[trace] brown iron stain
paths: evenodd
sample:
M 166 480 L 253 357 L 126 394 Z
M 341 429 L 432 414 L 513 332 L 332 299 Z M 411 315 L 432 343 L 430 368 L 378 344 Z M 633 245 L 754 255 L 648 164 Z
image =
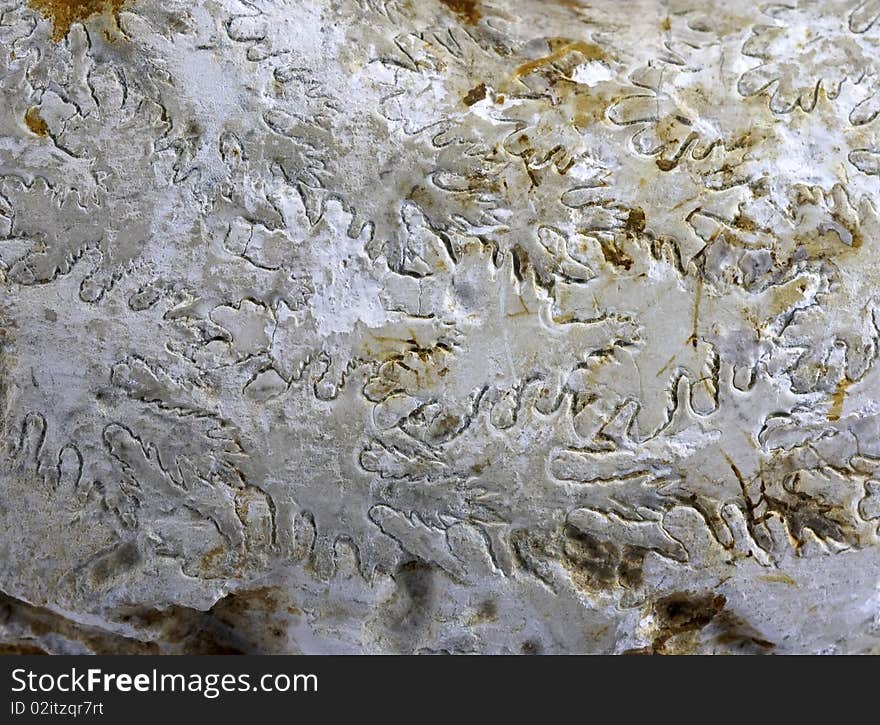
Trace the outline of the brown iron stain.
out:
M 481 462 L 475 463 L 471 466 L 471 471 L 478 475 L 482 473 L 485 469 L 491 465 L 491 462 L 488 458 Z
M 645 231 L 646 225 L 646 216 L 643 209 L 638 207 L 630 209 L 625 225 L 625 229 L 627 233 L 635 236 Z
M 786 574 L 780 572 L 775 574 L 759 575 L 757 578 L 758 580 L 770 583 L 777 583 L 784 584 L 795 587 L 799 586 L 796 580 Z
M 43 137 L 47 136 L 49 132 L 49 128 L 46 122 L 40 115 L 38 107 L 31 107 L 26 111 L 24 119 L 27 126 L 31 132 L 38 136 Z
M 745 654 L 766 654 L 777 646 L 768 640 L 758 631 L 743 619 L 728 610 L 723 610 L 712 624 L 721 630 L 713 639 L 719 644 L 731 646 Z
M 699 314 L 702 292 L 702 277 L 697 276 L 696 281 L 695 299 L 694 303 L 693 322 L 693 327 L 691 336 L 688 338 L 687 342 L 691 343 L 694 348 L 696 348 L 699 340 L 698 334 L 699 318 Z
M 839 256 L 842 251 L 857 252 L 862 246 L 864 242 L 860 221 L 852 218 L 841 210 L 841 206 L 851 201 L 845 191 L 838 185 L 832 188 L 831 197 L 835 202 L 829 212 L 832 219 L 849 235 L 849 239 L 837 229 L 827 229 L 811 235 L 795 237 L 796 241 L 804 245 L 812 256 Z M 810 186 L 798 185 L 795 189 L 795 202 L 799 205 L 819 206 L 823 203 L 823 195 Z M 842 242 L 844 249 L 840 247 Z
M 652 645 L 630 653 L 647 654 L 691 654 L 703 649 L 699 634 L 711 625 L 704 634 L 717 644 L 731 646 L 744 653 L 762 654 L 774 648 L 774 644 L 766 639 L 753 627 L 744 620 L 726 608 L 727 600 L 723 595 L 708 592 L 699 594 L 687 592 L 675 592 L 656 601 L 652 607 L 657 629 Z
M 568 524 L 563 531 L 561 563 L 568 571 L 575 585 L 582 590 L 607 590 L 618 586 L 630 589 L 635 589 L 642 585 L 644 560 L 647 553 L 646 549 L 631 545 L 620 547 L 611 541 L 603 541 Z
M 851 249 L 858 250 L 863 244 L 864 239 L 858 224 L 852 224 L 836 211 L 831 215 L 834 219 L 848 230 L 851 236 Z
M 497 606 L 493 600 L 484 600 L 479 606 L 473 615 L 468 618 L 465 623 L 469 626 L 472 626 L 496 622 L 498 617 Z
M 277 654 L 286 646 L 287 636 L 284 613 L 301 614 L 282 589 L 266 586 L 233 592 L 220 599 L 207 612 L 173 604 L 165 609 L 137 608 L 118 613 L 118 621 L 145 632 L 150 632 L 169 646 L 169 652 L 206 655 L 260 654 Z
M 465 22 L 472 25 L 476 25 L 481 18 L 481 14 L 478 8 L 478 0 L 438 0 Z
M 49 653 L 40 647 L 29 642 L 24 642 L 20 643 L 10 643 L 0 644 L 0 655 L 4 656 L 11 655 L 48 655 Z
M 764 494 L 764 498 L 768 511 L 778 514 L 786 523 L 790 541 L 796 553 L 800 552 L 805 543 L 809 540 L 808 530 L 821 540 L 832 540 L 851 545 L 858 545 L 858 534 L 847 519 L 848 513 L 844 508 L 827 503 L 802 491 L 785 491 L 785 497 L 781 498 Z
M 464 105 L 471 106 L 485 98 L 487 90 L 485 83 L 481 83 L 471 89 L 463 98 Z
M 118 621 L 142 631 L 151 631 L 167 645 L 172 645 L 171 651 L 202 655 L 231 655 L 246 654 L 235 636 L 218 620 L 212 614 L 212 610 L 204 612 L 177 605 L 172 605 L 164 609 L 136 608 L 118 614 Z
M 55 635 L 68 640 L 81 643 L 92 652 L 96 654 L 159 654 L 158 646 L 154 643 L 144 642 L 134 638 L 104 631 L 98 628 L 73 621 L 51 610 L 16 599 L 0 592 L 0 621 L 13 620 L 28 631 L 24 638 L 17 643 L 7 643 L 6 647 L 20 648 L 18 652 L 6 650 L 4 654 L 41 654 L 42 647 L 35 639 Z
M 83 21 L 97 15 L 106 14 L 115 14 L 127 0 L 27 0 L 32 8 L 51 21 L 53 29 L 52 37 L 55 42 L 63 40 L 74 23 Z
M 827 419 L 833 422 L 839 420 L 842 414 L 847 391 L 853 382 L 848 377 L 844 376 L 839 382 L 835 391 L 831 397 L 831 406 L 827 415 Z
M 588 61 L 606 59 L 606 53 L 600 46 L 582 41 L 570 41 L 566 39 L 550 39 L 548 42 L 552 52 L 546 56 L 525 62 L 516 68 L 514 75 L 517 78 L 527 75 L 544 66 L 565 58 L 568 54 L 576 52 L 580 54 Z
M 854 234 L 851 245 L 841 244 L 841 238 L 837 230 L 828 229 L 820 232 L 814 232 L 806 234 L 794 234 L 794 241 L 805 250 L 810 259 L 823 258 L 827 260 L 845 259 L 850 255 L 858 253 L 859 248 L 856 244 L 861 244 L 861 236 L 857 242 Z
M 572 94 L 574 110 L 573 117 L 573 124 L 576 128 L 581 129 L 587 128 L 603 120 L 610 102 L 606 97 L 595 93 L 578 93 L 576 92 Z
M 260 611 L 273 613 L 281 610 L 281 601 L 284 597 L 284 592 L 278 588 L 265 586 L 247 590 L 241 590 L 228 594 L 212 607 L 211 612 L 222 619 L 231 617 L 235 615 L 242 616 L 256 611 Z
M 620 267 L 628 271 L 632 266 L 634 261 L 620 246 L 616 240 L 608 240 L 603 238 L 599 240 L 602 253 L 606 262 L 615 266 Z
M 221 546 L 215 546 L 203 555 L 200 564 L 200 568 L 203 570 L 213 570 L 223 560 L 225 553 L 225 547 Z
M 447 363 L 451 356 L 451 349 L 444 342 L 420 335 L 410 329 L 407 337 L 382 335 L 371 332 L 370 337 L 364 340 L 361 355 L 366 359 L 380 364 L 376 375 L 367 386 L 367 394 L 370 399 L 376 402 L 395 392 L 406 391 L 410 393 L 427 389 L 440 384 L 440 379 L 449 374 L 450 370 Z
M 658 372 L 655 377 L 659 377 L 669 369 L 669 368 L 676 359 L 676 355 L 672 355 L 664 365 Z
M 659 631 L 655 637 L 653 645 L 654 651 L 664 652 L 670 639 L 683 633 L 701 630 L 723 611 L 727 600 L 723 595 L 704 594 L 698 595 L 681 592 L 676 592 L 660 599 L 654 605 L 654 612 Z
M 699 140 L 699 135 L 695 132 L 690 132 L 670 159 L 664 156 L 658 156 L 655 161 L 657 168 L 662 171 L 667 172 L 676 168 L 681 160 L 692 146 Z M 660 123 L 657 127 L 658 135 L 664 139 L 663 131 L 666 124 Z
M 758 230 L 758 226 L 754 220 L 744 214 L 740 211 L 735 216 L 732 221 L 732 226 L 733 226 L 743 231 L 750 232 L 754 232 Z

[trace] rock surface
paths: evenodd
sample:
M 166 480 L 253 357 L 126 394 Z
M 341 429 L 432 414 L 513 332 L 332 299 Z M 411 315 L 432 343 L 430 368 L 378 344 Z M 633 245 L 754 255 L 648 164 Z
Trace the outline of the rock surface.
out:
M 878 349 L 880 114 L 880 1 L 788 2 L 453 0 L 0 0 L 0 644 L 5 652 L 880 653 L 880 369 Z

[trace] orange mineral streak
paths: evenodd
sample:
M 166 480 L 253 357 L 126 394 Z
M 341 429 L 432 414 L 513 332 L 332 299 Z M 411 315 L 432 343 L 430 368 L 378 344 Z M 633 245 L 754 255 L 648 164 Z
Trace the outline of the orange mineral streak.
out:
M 839 383 L 835 391 L 831 397 L 831 405 L 827 417 L 828 420 L 833 422 L 839 420 L 842 414 L 848 388 L 852 385 L 852 381 L 848 378 L 844 376 Z
M 564 39 L 552 39 L 550 44 L 552 52 L 546 56 L 523 63 L 515 70 L 515 77 L 523 77 L 542 67 L 563 59 L 569 54 L 575 52 L 580 53 L 587 61 L 606 60 L 606 55 L 602 48 L 594 44 L 581 41 L 568 41 Z
M 28 0 L 30 6 L 52 22 L 53 32 L 52 36 L 54 41 L 58 42 L 64 39 L 73 24 L 77 22 L 81 22 L 96 15 L 113 14 L 121 8 L 126 0 Z

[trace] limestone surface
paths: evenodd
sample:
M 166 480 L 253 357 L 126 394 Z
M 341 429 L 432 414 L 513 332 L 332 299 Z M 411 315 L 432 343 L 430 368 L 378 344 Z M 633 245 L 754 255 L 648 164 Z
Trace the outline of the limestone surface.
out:
M 0 651 L 27 653 L 880 653 L 880 331 L 877 314 L 880 287 L 880 0 L 722 0 L 0 0 Z

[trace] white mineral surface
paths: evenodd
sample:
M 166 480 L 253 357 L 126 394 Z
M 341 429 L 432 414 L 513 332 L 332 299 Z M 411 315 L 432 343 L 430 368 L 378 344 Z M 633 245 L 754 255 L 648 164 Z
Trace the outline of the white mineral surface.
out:
M 877 307 L 880 290 L 880 0 L 753 2 L 517 0 L 0 0 L 0 649 L 7 652 L 486 653 L 880 653 L 880 374 Z

